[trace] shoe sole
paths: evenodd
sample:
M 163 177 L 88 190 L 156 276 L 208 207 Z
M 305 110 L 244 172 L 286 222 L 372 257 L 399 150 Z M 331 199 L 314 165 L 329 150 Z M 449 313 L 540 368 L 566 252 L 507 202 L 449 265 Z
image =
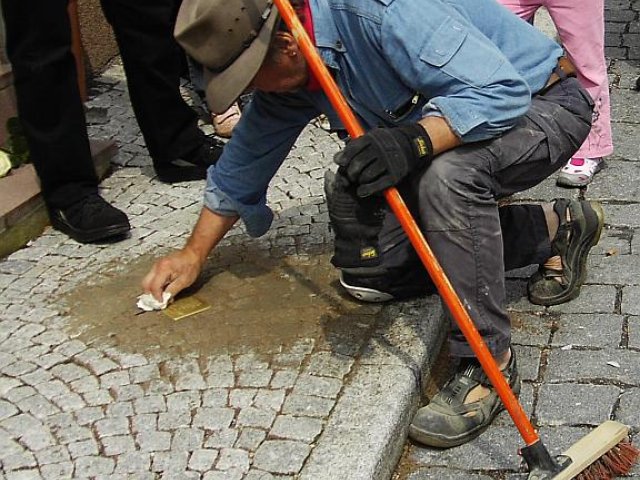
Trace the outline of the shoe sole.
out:
M 426 446 L 440 448 L 450 448 L 462 445 L 474 439 L 480 435 L 490 427 L 494 420 L 501 412 L 505 410 L 505 406 L 500 398 L 489 414 L 490 419 L 484 424 L 457 437 L 441 437 L 427 434 L 411 424 L 409 427 L 409 436 L 414 440 Z M 513 386 L 510 385 L 512 391 L 516 397 L 519 397 L 521 386 L 521 379 L 519 377 Z
M 342 272 L 341 271 L 339 279 L 340 283 L 350 295 L 359 300 L 370 303 L 382 303 L 394 300 L 394 296 L 388 293 L 365 287 L 360 287 L 349 285 L 344 281 Z
M 590 202 L 582 201 L 581 203 L 587 203 L 595 213 L 598 222 L 598 226 L 594 234 L 584 239 L 582 243 L 578 246 L 578 250 L 577 254 L 579 259 L 578 267 L 580 274 L 574 277 L 565 292 L 554 297 L 543 298 L 530 297 L 529 300 L 534 304 L 544 306 L 553 306 L 568 302 L 578 297 L 582 286 L 586 278 L 587 271 L 586 266 L 589 250 L 599 242 L 604 224 L 604 213 L 601 205 L 597 202 Z
M 563 176 L 561 172 L 556 179 L 556 185 L 561 187 L 572 188 L 580 188 L 586 186 L 592 182 L 595 175 L 603 169 L 605 165 L 605 161 L 601 161 L 597 166 L 592 176 L 588 180 L 583 182 L 574 180 L 567 176 Z
M 124 235 L 130 231 L 130 225 L 115 225 L 97 230 L 82 231 L 71 228 L 69 225 L 53 219 L 51 221 L 53 228 L 67 235 L 73 239 L 81 243 L 91 243 L 107 239 Z

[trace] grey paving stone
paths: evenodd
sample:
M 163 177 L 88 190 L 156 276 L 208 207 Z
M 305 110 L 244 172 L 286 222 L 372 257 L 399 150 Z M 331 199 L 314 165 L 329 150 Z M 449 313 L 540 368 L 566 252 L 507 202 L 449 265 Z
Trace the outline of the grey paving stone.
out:
M 254 388 L 246 388 L 244 389 L 234 389 L 230 390 L 229 395 L 229 406 L 237 408 L 243 408 L 251 406 L 256 395 L 258 390 Z
M 271 387 L 276 389 L 285 388 L 289 388 L 293 386 L 299 374 L 296 370 L 282 370 L 276 372 L 272 378 L 270 385 Z
M 171 442 L 171 434 L 167 432 L 160 432 L 144 431 L 146 432 L 141 432 L 136 435 L 136 441 L 141 451 L 146 452 L 157 452 L 169 450 Z
M 321 432 L 323 427 L 323 420 L 306 417 L 298 417 L 286 415 L 276 417 L 273 427 L 270 431 L 271 436 L 285 439 L 296 440 L 312 444 Z
M 40 471 L 36 467 L 31 469 L 27 469 L 13 472 L 8 472 L 6 476 L 7 480 L 34 480 L 43 478 Z
M 202 447 L 204 436 L 204 431 L 196 428 L 181 428 L 174 431 L 171 446 L 172 450 L 177 451 L 182 451 L 191 452 L 199 449 Z
M 88 393 L 98 389 L 100 384 L 99 379 L 93 376 L 88 375 L 82 377 L 77 380 L 70 382 L 70 386 L 73 391 L 77 393 Z
M 629 317 L 628 322 L 628 337 L 629 348 L 640 349 L 640 317 Z
M 67 447 L 70 453 L 72 459 L 76 459 L 80 457 L 89 456 L 98 454 L 98 445 L 96 441 L 92 439 L 83 440 L 69 443 Z
M 100 419 L 104 418 L 103 408 L 99 407 L 87 407 L 74 412 L 74 415 L 79 425 L 87 425 L 91 424 Z
M 307 444 L 286 440 L 267 440 L 259 448 L 254 457 L 253 467 L 274 473 L 291 474 L 298 473 L 301 469 L 305 460 L 312 449 Z
M 624 393 L 621 395 L 619 407 L 616 413 L 616 417 L 615 419 L 637 430 L 640 430 L 640 415 L 638 415 L 640 404 L 640 389 L 636 388 L 632 388 L 630 389 L 625 389 Z
M 216 462 L 216 469 L 224 471 L 231 470 L 235 471 L 239 470 L 245 473 L 249 470 L 250 459 L 249 456 L 249 452 L 245 450 L 236 448 L 222 448 L 219 452 L 219 456 Z
M 192 452 L 188 464 L 188 469 L 195 470 L 201 472 L 205 472 L 211 470 L 213 465 L 217 458 L 219 453 L 218 450 L 212 449 L 197 449 Z
M 235 410 L 228 408 L 208 408 L 200 407 L 195 414 L 192 423 L 194 427 L 199 427 L 211 430 L 222 430 L 229 427 L 235 415 Z
M 632 385 L 640 385 L 640 353 L 622 349 L 596 351 L 571 349 L 573 350 L 553 350 L 549 355 L 548 366 L 545 377 L 546 382 L 566 382 L 570 381 L 584 383 L 594 382 L 620 383 Z
M 101 438 L 116 435 L 125 435 L 129 433 L 129 418 L 122 416 L 118 416 L 116 417 L 106 418 L 95 423 L 95 428 L 99 438 Z
M 207 438 L 205 442 L 205 448 L 211 448 L 215 449 L 226 448 L 231 448 L 234 444 L 238 436 L 238 429 L 227 428 L 217 431 L 213 431 Z
M 11 403 L 7 402 L 3 400 L 0 400 L 0 421 L 1 421 L 18 413 L 18 409 Z
M 171 394 L 166 397 L 167 403 L 167 409 L 170 411 L 178 411 L 191 410 L 200 407 L 201 403 L 201 397 L 199 392 L 195 391 L 185 391 Z
M 587 282 L 591 283 L 615 285 L 638 285 L 639 281 L 636 277 L 635 273 L 640 267 L 640 256 L 634 255 L 621 255 L 608 257 L 602 256 L 594 257 L 590 257 L 587 263 L 588 267 Z
M 614 386 L 586 385 L 574 384 L 547 384 L 540 387 L 536 411 L 538 424 L 555 426 L 564 425 L 597 425 L 610 418 L 611 413 L 621 394 L 621 389 Z
M 132 431 L 136 433 L 153 431 L 157 430 L 158 424 L 158 414 L 138 414 L 131 419 Z
M 134 411 L 138 414 L 165 412 L 166 408 L 165 398 L 160 395 L 149 395 L 135 400 L 133 406 L 134 404 Z
M 108 475 L 113 472 L 115 465 L 115 461 L 110 458 L 93 456 L 89 457 L 81 457 L 76 459 L 75 464 L 75 470 L 77 476 L 84 477 L 94 477 L 100 475 Z
M 304 374 L 298 377 L 293 391 L 295 394 L 315 396 L 329 398 L 336 398 L 342 387 L 342 382 L 336 378 L 328 377 L 322 377 Z
M 445 467 L 456 470 L 490 470 L 498 469 L 517 470 L 521 462 L 517 452 L 518 447 L 522 442 L 517 431 L 513 425 L 491 427 L 479 437 L 464 445 L 450 449 L 442 450 L 416 447 L 411 449 L 410 459 L 418 465 L 427 465 L 431 467 Z
M 107 417 L 129 417 L 133 415 L 134 411 L 131 402 L 117 402 L 109 404 L 106 408 L 105 413 Z
M 491 480 L 492 477 L 483 474 L 443 468 L 421 468 L 408 475 L 407 480 Z
M 609 315 L 595 314 L 568 314 L 562 316 L 557 322 L 558 327 L 553 338 L 552 345 L 557 346 L 564 346 L 568 345 L 605 348 L 616 348 L 621 344 L 623 325 L 623 317 L 619 315 L 607 314 Z
M 290 394 L 285 401 L 281 412 L 285 414 L 323 418 L 327 416 L 335 404 L 335 400 L 305 395 Z
M 150 469 L 151 461 L 150 454 L 141 452 L 134 451 L 134 452 L 123 453 L 117 457 L 116 463 L 115 473 L 137 474 L 149 471 Z
M 223 472 L 219 471 L 214 471 L 206 472 L 202 480 L 242 480 L 244 475 L 244 474 L 241 470 L 237 470 L 233 471 L 228 470 Z
M 36 460 L 33 454 L 28 451 L 25 450 L 14 453 L 2 457 L 3 470 L 6 472 L 25 469 L 37 466 Z
M 42 449 L 35 453 L 36 460 L 40 466 L 50 464 L 59 463 L 63 463 L 69 461 L 70 457 L 68 449 L 64 446 L 59 445 L 55 445 L 47 448 Z
M 140 383 L 147 382 L 153 379 L 159 378 L 159 370 L 157 365 L 153 364 L 149 364 L 147 365 L 137 366 L 129 369 L 129 373 L 130 377 L 132 383 L 136 384 Z
M 237 440 L 234 445 L 234 447 L 252 452 L 255 452 L 259 446 L 264 440 L 267 434 L 266 430 L 262 430 L 257 428 L 242 428 L 239 436 Z
M 598 313 L 613 313 L 616 305 L 617 290 L 615 286 L 603 285 L 584 285 L 581 290 L 579 297 L 572 301 L 560 305 L 549 307 L 549 312 L 570 313 L 583 313 L 587 314 Z
M 189 453 L 187 452 L 173 451 L 167 451 L 165 452 L 159 452 L 153 455 L 152 466 L 152 470 L 156 472 L 164 472 L 166 476 L 177 476 L 181 474 L 185 471 L 187 466 Z
M 268 409 L 262 409 L 251 407 L 246 407 L 241 409 L 238 415 L 236 424 L 241 427 L 253 427 L 267 429 L 271 427 L 276 415 L 275 411 Z
M 161 413 L 158 416 L 157 425 L 159 430 L 174 430 L 178 428 L 190 426 L 192 421 L 191 412 L 187 411 L 179 411 L 175 412 L 171 412 Z
M 40 473 L 43 479 L 50 480 L 61 480 L 71 478 L 73 474 L 74 470 L 74 464 L 69 461 L 66 462 L 44 465 L 40 467 Z
M 87 405 L 91 406 L 106 405 L 112 402 L 113 398 L 108 390 L 101 389 L 84 393 L 83 397 Z
M 103 438 L 100 439 L 101 445 L 102 443 L 104 455 L 111 457 L 127 453 L 130 453 L 136 450 L 136 447 L 132 436 L 127 435 L 116 435 Z
M 627 286 L 622 289 L 621 311 L 623 314 L 636 315 L 640 315 L 640 303 L 638 300 L 640 293 L 640 287 Z
M 272 370 L 267 369 L 261 370 L 241 372 L 238 377 L 238 387 L 251 387 L 255 388 L 262 387 L 266 387 L 269 383 L 273 374 Z
M 354 360 L 350 357 L 329 352 L 319 352 L 312 355 L 305 370 L 306 373 L 319 375 L 332 376 L 338 378 L 342 378 L 351 370 Z
M 223 407 L 227 405 L 228 401 L 229 392 L 225 389 L 221 388 L 213 388 L 207 390 L 203 392 L 202 401 L 202 407 Z

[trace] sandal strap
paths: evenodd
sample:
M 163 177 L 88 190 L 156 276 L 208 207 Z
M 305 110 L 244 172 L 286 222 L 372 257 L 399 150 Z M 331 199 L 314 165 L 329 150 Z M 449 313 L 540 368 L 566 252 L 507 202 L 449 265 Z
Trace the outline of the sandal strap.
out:
M 492 385 L 486 374 L 477 360 L 470 359 L 461 365 L 458 370 L 442 389 L 434 398 L 431 402 L 436 402 L 441 404 L 445 404 L 454 410 L 461 412 L 471 411 L 477 408 L 473 403 L 464 405 L 464 401 L 471 390 L 480 385 L 493 389 Z M 511 349 L 511 359 L 505 368 L 501 371 L 509 381 L 512 374 L 517 369 L 515 352 Z

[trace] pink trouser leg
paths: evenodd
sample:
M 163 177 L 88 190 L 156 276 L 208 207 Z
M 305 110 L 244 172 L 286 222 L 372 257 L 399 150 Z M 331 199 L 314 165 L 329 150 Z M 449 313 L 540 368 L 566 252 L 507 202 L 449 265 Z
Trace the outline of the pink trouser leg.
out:
M 577 68 L 579 81 L 594 99 L 595 105 L 592 129 L 587 139 L 575 155 L 577 157 L 602 157 L 610 155 L 613 151 L 611 124 L 609 89 L 606 62 L 604 54 L 604 0 L 497 0 L 522 18 L 529 20 L 540 6 L 545 6 L 552 18 L 561 41 L 568 55 Z

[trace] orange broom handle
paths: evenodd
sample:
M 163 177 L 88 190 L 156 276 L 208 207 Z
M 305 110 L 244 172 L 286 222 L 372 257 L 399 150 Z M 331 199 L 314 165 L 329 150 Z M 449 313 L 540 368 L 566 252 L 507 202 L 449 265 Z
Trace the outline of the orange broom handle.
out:
M 383 192 L 385 197 L 423 263 L 448 308 L 464 335 L 517 427 L 528 447 L 539 441 L 539 437 L 521 406 L 498 367 L 494 359 L 437 260 L 396 188 L 392 187 Z M 356 138 L 364 134 L 364 131 L 321 59 L 303 26 L 288 0 L 273 0 L 279 12 L 295 38 L 311 70 L 318 80 L 351 137 Z

